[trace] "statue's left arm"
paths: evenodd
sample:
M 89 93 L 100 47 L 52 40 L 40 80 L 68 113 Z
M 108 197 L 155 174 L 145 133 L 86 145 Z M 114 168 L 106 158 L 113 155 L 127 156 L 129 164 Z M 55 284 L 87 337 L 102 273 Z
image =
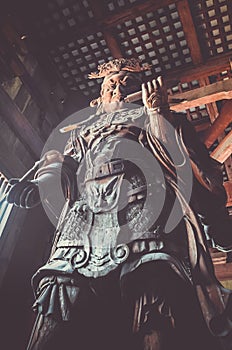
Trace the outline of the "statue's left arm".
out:
M 211 158 L 204 144 L 200 141 L 194 128 L 186 118 L 184 114 L 176 114 L 170 111 L 168 103 L 168 99 L 167 90 L 161 76 L 151 82 L 142 85 L 142 92 L 143 102 L 147 110 L 147 114 L 149 119 L 149 128 L 153 138 L 159 140 L 162 145 L 169 144 L 175 140 L 169 135 L 168 131 L 172 131 L 168 127 L 169 123 L 177 131 L 185 146 L 191 163 L 193 174 L 193 186 L 192 191 L 191 204 L 199 217 L 206 233 L 212 238 L 217 248 L 222 250 L 229 251 L 232 249 L 232 224 L 226 208 L 226 193 L 223 184 L 223 178 L 220 164 Z
M 212 238 L 217 248 L 224 251 L 230 251 L 232 248 L 232 222 L 226 207 L 227 197 L 223 182 L 222 168 L 221 164 L 212 158 L 210 156 L 204 144 L 200 141 L 194 128 L 186 119 L 183 119 L 179 127 L 182 132 L 184 144 L 186 145 L 191 162 L 194 176 L 193 178 L 192 203 L 200 218 L 200 220 L 204 227 L 205 232 Z M 176 118 L 180 120 L 182 116 Z

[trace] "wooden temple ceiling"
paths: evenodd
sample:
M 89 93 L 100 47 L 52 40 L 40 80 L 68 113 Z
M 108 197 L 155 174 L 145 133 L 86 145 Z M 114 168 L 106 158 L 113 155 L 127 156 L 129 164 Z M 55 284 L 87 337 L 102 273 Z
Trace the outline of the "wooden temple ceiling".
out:
M 145 79 L 149 80 L 160 75 L 164 76 L 170 86 L 169 93 L 190 102 L 186 104 L 175 106 L 175 110 L 184 110 L 188 118 L 194 125 L 214 158 L 224 164 L 224 176 L 230 204 L 232 205 L 232 167 L 231 156 L 232 148 L 231 113 L 232 101 L 231 57 L 232 41 L 232 0 L 152 0 L 148 1 L 140 0 L 43 0 L 39 1 L 31 0 L 21 1 L 9 1 L 9 12 L 21 32 L 21 40 L 24 36 L 37 56 L 47 65 L 52 68 L 53 73 L 62 84 L 66 91 L 75 91 L 87 101 L 98 95 L 100 80 L 88 80 L 88 74 L 96 70 L 98 65 L 114 57 L 139 57 L 141 61 L 152 65 L 152 71 L 146 73 Z M 3 31 L 10 41 L 10 31 L 5 20 L 5 26 Z

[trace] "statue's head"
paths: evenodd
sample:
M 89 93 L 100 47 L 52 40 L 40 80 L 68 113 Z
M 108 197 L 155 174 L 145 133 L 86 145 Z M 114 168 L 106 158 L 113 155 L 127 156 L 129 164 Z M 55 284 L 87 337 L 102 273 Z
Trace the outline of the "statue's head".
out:
M 104 78 L 101 87 L 100 97 L 90 102 L 90 106 L 101 106 L 102 111 L 109 112 L 117 110 L 121 108 L 125 97 L 130 94 L 139 90 L 142 82 L 141 73 L 142 71 L 150 69 L 149 65 L 142 66 L 139 60 L 135 59 L 130 59 L 118 58 L 120 59 L 115 59 L 101 65 L 97 67 L 99 71 L 95 73 L 91 73 L 89 76 L 90 79 L 97 78 Z

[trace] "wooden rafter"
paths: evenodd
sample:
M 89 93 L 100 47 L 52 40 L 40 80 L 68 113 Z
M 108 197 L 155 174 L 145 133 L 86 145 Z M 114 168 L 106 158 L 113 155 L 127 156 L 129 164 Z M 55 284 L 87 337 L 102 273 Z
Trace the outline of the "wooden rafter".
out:
M 232 157 L 230 157 L 225 161 L 224 165 L 226 166 L 227 175 L 229 182 L 230 180 L 232 184 Z M 232 187 L 230 187 L 231 191 L 231 198 L 232 196 Z
M 231 53 L 225 53 L 227 54 L 222 54 L 219 56 L 211 58 L 205 62 L 201 64 L 183 69 L 179 69 L 175 71 L 169 72 L 167 73 L 166 77 L 171 80 L 176 80 L 178 76 L 178 78 L 181 83 L 187 82 L 191 82 L 191 81 L 200 79 L 200 78 L 218 74 L 224 71 L 231 70 L 230 61 L 230 59 L 232 55 Z
M 232 182 L 230 179 L 229 181 L 225 181 L 224 184 L 225 190 L 226 188 L 227 198 L 227 206 L 230 207 L 232 206 Z
M 215 159 L 221 163 L 224 163 L 227 158 L 231 155 L 232 151 L 232 129 L 225 137 L 211 154 L 211 157 Z
M 122 57 L 122 53 L 120 47 L 117 42 L 110 28 L 106 29 L 103 27 L 102 29 L 103 35 L 107 44 L 108 47 L 112 55 L 112 57 L 117 58 Z M 102 19 L 104 15 L 104 11 L 103 4 L 102 2 L 97 2 L 93 0 L 89 0 L 94 16 L 95 17 L 97 21 L 102 22 Z
M 191 13 L 189 6 L 188 0 L 182 0 L 177 3 L 177 7 L 181 22 L 182 22 L 183 29 L 191 54 L 192 60 L 194 64 L 194 65 L 199 64 L 202 62 L 202 56 L 200 47 L 197 36 Z
M 220 81 L 212 84 L 184 92 L 168 96 L 171 109 L 178 112 L 198 106 L 199 106 L 216 101 L 224 99 L 232 99 L 232 79 L 228 79 L 226 80 Z M 140 91 L 129 95 L 125 98 L 126 102 L 133 102 L 139 100 L 142 96 L 142 92 Z M 182 102 L 173 104 L 175 100 L 180 100 L 184 102 Z
M 176 94 L 171 97 L 179 99 L 183 99 L 184 101 L 178 104 L 172 106 L 171 109 L 176 111 L 180 111 L 202 105 L 210 103 L 216 101 L 226 99 L 232 99 L 232 79 L 231 79 L 221 81 L 202 87 L 185 92 Z
M 215 101 L 211 103 L 206 105 L 207 110 L 210 118 L 211 123 L 213 123 L 218 116 L 218 108 Z M 204 86 L 205 86 L 210 84 L 210 81 L 208 77 L 204 77 L 199 79 L 199 83 L 201 87 Z
M 222 107 L 219 115 L 210 128 L 206 131 L 202 140 L 205 144 L 207 148 L 211 147 L 212 145 L 218 137 L 222 134 L 225 129 L 232 121 L 232 100 L 226 100 Z
M 104 30 L 103 33 L 105 40 L 110 51 L 112 55 L 112 57 L 117 58 L 118 58 L 122 57 L 122 53 L 120 47 L 117 42 L 115 38 L 110 30 Z

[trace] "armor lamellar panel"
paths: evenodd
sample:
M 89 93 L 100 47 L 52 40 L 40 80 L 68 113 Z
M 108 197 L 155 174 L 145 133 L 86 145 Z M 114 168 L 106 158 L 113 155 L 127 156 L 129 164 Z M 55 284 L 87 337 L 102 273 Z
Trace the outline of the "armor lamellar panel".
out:
M 109 206 L 108 212 L 105 205 L 102 211 L 91 210 L 91 208 L 82 201 L 77 201 L 73 206 L 67 215 L 63 223 L 60 236 L 57 247 L 60 248 L 74 249 L 71 258 L 67 260 L 67 253 L 65 257 L 55 255 L 51 260 L 51 262 L 55 259 L 56 261 L 65 258 L 68 264 L 71 264 L 73 269 L 77 269 L 82 274 L 86 276 L 97 277 L 105 275 L 114 269 L 121 263 L 126 260 L 129 254 L 129 248 L 128 244 L 132 241 L 142 238 L 143 234 L 147 231 L 147 226 L 150 218 L 148 214 L 152 212 L 144 207 L 145 198 L 144 191 L 144 184 L 141 188 L 141 180 L 139 176 L 133 175 L 131 182 L 127 181 L 126 183 L 130 189 L 136 190 L 143 188 L 136 194 L 140 193 L 140 199 L 136 199 L 131 203 L 126 203 L 123 201 L 125 208 L 119 206 L 120 200 L 116 201 L 116 206 L 114 202 L 114 210 Z M 155 232 L 147 232 L 146 238 L 156 238 Z M 157 247 L 162 247 L 160 240 Z M 120 193 L 120 185 L 118 190 Z M 58 249 L 59 253 L 62 250 Z

